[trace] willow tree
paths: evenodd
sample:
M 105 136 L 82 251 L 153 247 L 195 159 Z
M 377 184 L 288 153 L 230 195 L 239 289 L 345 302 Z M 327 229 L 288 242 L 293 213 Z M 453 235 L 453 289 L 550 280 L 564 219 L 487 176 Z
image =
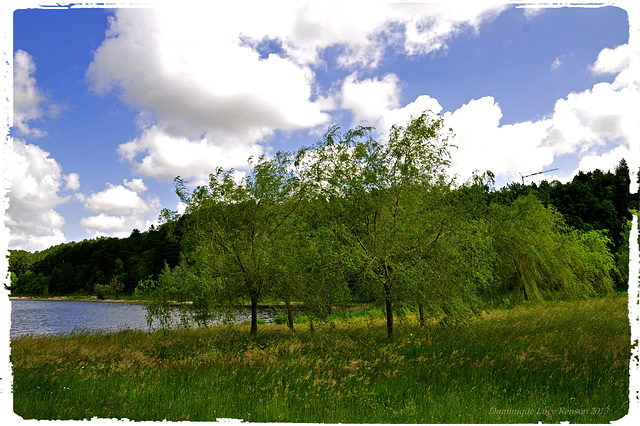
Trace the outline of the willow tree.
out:
M 388 140 L 383 143 L 373 140 L 371 128 L 360 127 L 341 134 L 336 126 L 331 128 L 313 150 L 313 160 L 306 173 L 316 184 L 315 189 L 320 198 L 327 200 L 333 235 L 349 248 L 349 255 L 343 257 L 343 267 L 359 272 L 359 283 L 370 296 L 385 304 L 387 332 L 390 341 L 394 336 L 394 310 L 397 305 L 416 302 L 416 295 L 422 292 L 424 299 L 428 293 L 430 306 L 437 306 L 446 311 L 451 299 L 451 292 L 434 281 L 428 284 L 441 291 L 422 291 L 425 287 L 424 272 L 436 262 L 452 257 L 451 250 L 444 249 L 452 232 L 452 209 L 444 208 L 453 183 L 446 174 L 450 161 L 450 130 L 445 129 L 442 117 L 426 112 L 416 118 L 412 118 L 405 126 L 395 125 L 391 128 Z M 470 292 L 470 288 L 465 286 L 461 291 Z M 435 256 L 437 246 L 441 256 Z
M 251 307 L 251 334 L 257 333 L 257 309 L 260 301 L 273 291 L 279 275 L 281 258 L 276 253 L 283 240 L 288 238 L 284 229 L 303 199 L 303 191 L 299 180 L 293 170 L 294 159 L 292 154 L 279 152 L 271 159 L 266 159 L 262 156 L 255 161 L 250 159 L 250 170 L 246 177 L 241 177 L 232 170 L 224 171 L 220 168 L 210 175 L 208 186 L 199 186 L 190 193 L 185 181 L 179 178 L 175 179 L 176 191 L 182 202 L 186 204 L 185 216 L 188 220 L 185 251 L 186 262 L 199 282 L 215 283 L 217 288 L 206 293 L 215 299 L 211 305 L 221 309 L 233 307 L 248 299 Z
M 553 294 L 569 297 L 585 297 L 611 292 L 613 285 L 614 260 L 607 247 L 610 242 L 605 235 L 597 231 L 581 231 L 570 228 L 565 223 L 560 213 L 552 207 L 545 207 L 535 195 L 520 196 L 510 204 L 492 204 L 490 209 L 491 225 L 491 233 L 497 254 L 496 273 L 499 283 L 499 290 L 506 295 L 513 295 L 526 301 L 539 300 Z

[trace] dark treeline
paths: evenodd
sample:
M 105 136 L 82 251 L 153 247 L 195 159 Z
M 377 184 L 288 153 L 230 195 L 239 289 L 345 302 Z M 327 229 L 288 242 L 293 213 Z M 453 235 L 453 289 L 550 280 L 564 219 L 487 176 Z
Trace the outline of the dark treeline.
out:
M 286 304 L 292 328 L 291 303 L 301 302 L 310 318 L 322 319 L 343 302 L 372 302 L 385 307 L 389 338 L 393 338 L 393 318 L 414 309 L 422 322 L 428 315 L 452 323 L 490 304 L 508 304 L 545 298 L 588 297 L 627 287 L 630 209 L 638 209 L 637 198 L 629 195 L 629 168 L 624 160 L 611 172 L 580 173 L 569 183 L 513 184 L 494 191 L 492 173 L 476 174 L 463 184 L 448 178 L 450 129 L 445 131 L 441 117 L 425 113 L 404 126 L 393 126 L 385 144 L 373 140 L 371 128 L 360 127 L 343 134 L 333 126 L 315 146 L 292 153 L 278 152 L 273 159 L 250 160 L 251 171 L 240 181 L 232 170 L 212 173 L 209 184 L 189 191 L 185 181 L 176 177 L 176 192 L 188 208 L 184 215 L 164 210 L 162 226 L 145 232 L 134 230 L 129 238 L 103 238 L 59 245 L 40 252 L 10 251 L 11 295 L 133 294 L 153 300 L 148 313 L 162 318 L 177 301 L 205 322 L 211 312 L 249 302 L 253 311 L 251 331 L 256 333 L 256 305 L 268 299 Z
M 45 250 L 33 253 L 21 250 L 11 250 L 9 257 L 9 270 L 11 274 L 11 295 L 54 296 L 74 294 L 96 294 L 102 297 L 106 286 L 113 285 L 115 293 L 132 294 L 139 281 L 151 277 L 156 279 L 166 262 L 174 267 L 178 262 L 180 247 L 181 231 L 179 222 L 165 224 L 157 228 L 152 228 L 145 232 L 134 229 L 128 238 L 111 238 L 105 237 L 56 245 Z

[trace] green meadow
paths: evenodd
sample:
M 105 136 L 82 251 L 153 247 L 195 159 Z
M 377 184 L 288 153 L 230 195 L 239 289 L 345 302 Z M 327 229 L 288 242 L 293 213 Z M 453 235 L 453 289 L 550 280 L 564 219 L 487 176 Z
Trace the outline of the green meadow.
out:
M 388 342 L 383 312 L 371 310 L 354 315 L 337 315 L 324 323 L 297 323 L 293 332 L 281 324 L 262 325 L 255 336 L 250 336 L 249 325 L 234 325 L 186 330 L 180 329 L 149 333 L 129 331 L 110 334 L 78 334 L 54 337 L 21 337 L 10 342 L 14 379 L 14 412 L 25 419 L 61 419 L 124 418 L 133 420 L 214 421 L 218 418 L 234 418 L 252 422 L 368 423 L 529 423 L 540 422 L 605 423 L 622 418 L 628 412 L 630 336 L 626 295 L 617 295 L 589 300 L 545 302 L 485 313 L 460 326 L 451 328 L 430 322 L 421 327 L 412 315 L 398 323 L 395 342 Z

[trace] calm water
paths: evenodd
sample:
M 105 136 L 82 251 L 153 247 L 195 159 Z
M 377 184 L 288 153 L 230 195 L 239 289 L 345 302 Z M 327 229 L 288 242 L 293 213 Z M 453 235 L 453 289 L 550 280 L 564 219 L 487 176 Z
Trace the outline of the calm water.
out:
M 74 301 L 67 301 L 11 300 L 11 338 L 26 335 L 41 335 L 62 334 L 81 331 L 101 331 L 114 332 L 126 329 L 139 330 L 147 330 L 146 311 L 143 305 L 124 303 L 109 303 Z M 258 318 L 267 322 L 271 322 L 276 313 L 267 308 L 258 310 Z M 242 322 L 250 320 L 250 314 L 248 309 L 236 314 L 236 322 Z

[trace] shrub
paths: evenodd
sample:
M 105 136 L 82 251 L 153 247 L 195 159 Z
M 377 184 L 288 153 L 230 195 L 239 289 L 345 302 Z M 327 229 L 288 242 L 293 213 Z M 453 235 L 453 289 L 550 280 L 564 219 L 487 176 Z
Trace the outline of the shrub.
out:
M 103 300 L 107 297 L 105 296 L 110 293 L 110 287 L 106 285 L 96 284 L 94 288 L 94 292 L 97 298 L 101 300 Z

